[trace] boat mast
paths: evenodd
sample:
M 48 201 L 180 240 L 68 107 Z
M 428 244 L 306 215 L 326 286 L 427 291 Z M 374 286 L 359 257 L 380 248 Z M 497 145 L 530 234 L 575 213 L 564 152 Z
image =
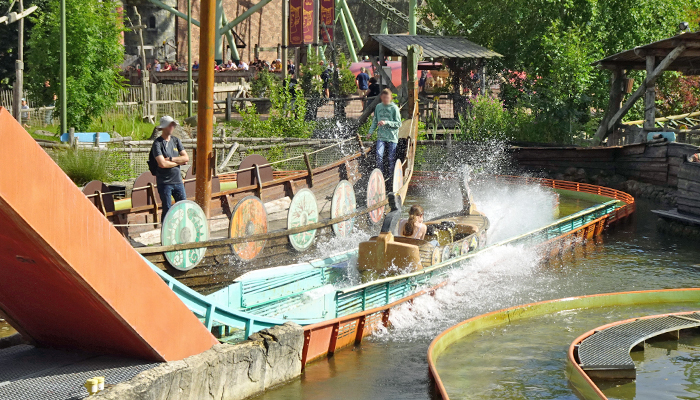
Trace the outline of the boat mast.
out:
M 212 151 L 213 143 L 213 113 L 214 61 L 217 25 L 216 16 L 216 0 L 201 0 L 200 43 L 199 56 L 200 62 L 198 86 L 199 90 L 198 97 L 197 130 L 197 147 L 195 164 L 196 170 L 196 201 L 209 219 L 210 215 L 210 205 L 213 155 Z

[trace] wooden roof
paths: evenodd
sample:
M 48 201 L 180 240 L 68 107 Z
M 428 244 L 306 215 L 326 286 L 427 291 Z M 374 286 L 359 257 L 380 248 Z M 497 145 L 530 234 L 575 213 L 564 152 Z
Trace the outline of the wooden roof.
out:
M 379 52 L 379 45 L 384 46 L 384 54 L 387 56 L 407 56 L 407 45 L 419 45 L 423 47 L 423 58 L 455 58 L 462 59 L 502 57 L 503 56 L 487 48 L 478 45 L 470 41 L 463 37 L 453 36 L 443 36 L 388 34 L 371 34 L 369 39 L 358 53 L 362 55 L 377 55 Z
M 653 55 L 661 59 L 668 55 L 672 50 L 682 43 L 686 45 L 686 49 L 677 59 L 672 62 L 666 70 L 683 72 L 687 75 L 700 75 L 700 32 L 684 33 L 672 37 L 624 51 L 597 61 L 593 64 L 606 69 L 616 69 L 616 68 L 646 70 L 646 55 Z

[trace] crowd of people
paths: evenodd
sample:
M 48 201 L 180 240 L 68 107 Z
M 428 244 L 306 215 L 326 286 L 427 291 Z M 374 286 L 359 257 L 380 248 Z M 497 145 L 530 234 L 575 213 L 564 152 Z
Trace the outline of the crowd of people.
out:
M 282 72 L 284 66 L 281 59 L 276 59 L 270 62 L 256 58 L 250 65 L 243 60 L 237 60 L 230 59 L 220 64 L 215 64 L 214 68 L 216 72 L 235 71 L 258 71 L 266 70 L 270 72 Z M 161 63 L 157 58 L 153 62 L 146 65 L 146 70 L 155 72 L 176 71 L 188 71 L 187 65 L 176 62 L 171 63 L 166 60 Z M 287 65 L 287 70 L 289 74 L 294 74 L 296 67 L 290 59 Z M 126 71 L 137 71 L 141 69 L 140 65 L 135 66 L 127 66 Z M 196 59 L 191 67 L 192 71 L 199 71 L 199 64 Z

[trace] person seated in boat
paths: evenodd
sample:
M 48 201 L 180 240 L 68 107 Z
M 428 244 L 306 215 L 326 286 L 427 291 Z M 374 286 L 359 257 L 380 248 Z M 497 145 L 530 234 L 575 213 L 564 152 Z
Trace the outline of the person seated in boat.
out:
M 408 219 L 402 219 L 399 223 L 399 234 L 402 236 L 417 239 L 424 240 L 427 230 L 427 226 L 423 222 L 424 209 L 419 205 L 413 205 L 410 209 Z

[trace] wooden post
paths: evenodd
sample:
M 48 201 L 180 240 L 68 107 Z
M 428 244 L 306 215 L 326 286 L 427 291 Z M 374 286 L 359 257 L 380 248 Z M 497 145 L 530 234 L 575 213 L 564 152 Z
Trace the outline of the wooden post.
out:
M 646 133 L 653 129 L 655 126 L 655 84 L 646 85 L 644 101 L 644 118 L 645 120 L 643 126 L 644 132 L 644 136 L 646 139 Z M 646 72 L 647 76 L 652 76 L 656 64 L 656 57 L 653 55 L 646 55 Z
M 685 44 L 681 43 L 668 54 L 658 65 L 651 74 L 647 74 L 646 78 L 642 84 L 628 99 L 624 104 L 610 119 L 606 124 L 602 124 L 598 129 L 592 142 L 593 145 L 599 145 L 613 128 L 617 125 L 622 118 L 631 108 L 634 104 L 645 92 L 647 86 L 654 85 L 658 76 L 666 70 L 670 64 L 678 58 L 687 48 Z
M 68 131 L 68 141 L 71 146 L 74 146 L 75 144 L 75 128 L 70 127 Z
M 408 114 L 408 118 L 412 118 L 416 115 L 417 111 L 418 90 L 416 77 L 417 73 L 418 63 L 422 55 L 422 48 L 417 45 L 408 46 L 407 67 Z
M 155 83 L 151 83 L 150 86 L 150 90 L 149 101 L 151 101 L 151 103 L 150 116 L 155 120 L 157 113 L 157 104 L 153 103 L 153 101 L 157 100 L 157 86 Z
M 225 118 L 226 122 L 231 120 L 232 109 L 231 111 L 232 105 L 232 96 L 231 92 L 227 92 L 227 96 L 225 108 Z
M 210 213 L 210 206 L 212 171 L 213 128 L 214 66 L 214 55 L 216 50 L 217 12 L 216 0 L 202 0 L 200 4 L 201 25 L 200 32 L 200 58 L 197 128 L 198 126 L 196 169 L 196 201 L 209 219 Z
M 624 77 L 623 72 L 621 68 L 617 68 L 612 71 L 611 82 L 609 94 L 609 102 L 604 116 L 601 122 L 601 126 L 607 126 L 610 119 L 621 107 L 622 91 L 622 84 Z
M 401 57 L 401 85 L 399 89 L 399 100 L 401 104 L 404 101 L 408 101 L 408 74 L 409 76 L 408 67 L 408 57 Z

